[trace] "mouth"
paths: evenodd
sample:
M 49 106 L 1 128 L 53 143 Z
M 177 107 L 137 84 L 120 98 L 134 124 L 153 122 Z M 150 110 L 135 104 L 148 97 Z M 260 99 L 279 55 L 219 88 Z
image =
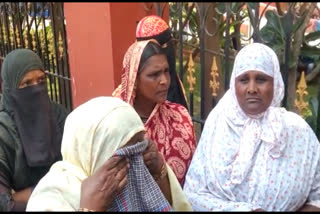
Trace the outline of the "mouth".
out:
M 246 101 L 250 103 L 254 103 L 259 102 L 262 100 L 259 98 L 254 98 L 256 97 L 252 98 L 247 98 Z
M 168 90 L 161 90 L 163 91 L 159 91 L 157 94 L 161 96 L 166 96 L 168 92 Z

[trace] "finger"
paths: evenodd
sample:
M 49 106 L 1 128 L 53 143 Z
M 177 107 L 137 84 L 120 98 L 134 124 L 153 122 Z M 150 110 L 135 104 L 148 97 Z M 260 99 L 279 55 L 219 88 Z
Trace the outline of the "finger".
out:
M 100 191 L 105 191 L 107 188 L 112 189 L 115 184 L 116 186 L 115 179 L 115 173 L 111 174 L 109 174 L 105 177 L 102 188 L 101 187 Z
M 108 170 L 114 168 L 118 163 L 124 159 L 126 159 L 122 156 L 114 156 L 110 158 L 100 167 L 99 171 L 100 170 Z
M 120 182 L 117 189 L 118 192 L 122 190 L 128 183 L 128 176 L 125 176 Z
M 143 156 L 144 161 L 146 161 L 154 159 L 158 159 L 158 152 L 150 152 L 148 153 L 147 153 L 144 155 Z
M 144 162 L 147 167 L 150 168 L 148 167 L 152 165 L 152 161 L 148 161 Z
M 124 177 L 127 175 L 129 170 L 125 164 L 124 167 L 120 169 L 119 170 L 116 174 L 115 180 L 116 179 L 119 181 L 121 181 L 123 178 Z
M 128 165 L 129 162 L 128 161 L 125 157 L 124 159 L 119 162 L 116 166 L 115 168 L 117 168 L 119 170 L 123 168 Z
M 113 174 L 116 175 L 118 171 L 122 169 L 123 168 L 128 168 L 128 166 L 130 166 L 126 159 L 127 158 L 124 158 L 120 161 L 119 161 L 117 165 L 111 169 L 108 169 L 103 172 L 104 175 L 108 175 L 111 174 L 109 175 Z
M 122 168 L 120 168 L 116 167 L 112 169 L 106 173 L 104 174 L 107 174 L 106 179 L 104 181 L 103 188 L 102 186 L 101 191 L 103 191 L 109 187 L 113 188 L 109 185 L 113 185 L 117 186 L 119 183 L 123 178 L 123 177 L 127 176 L 128 172 L 128 165 L 123 163 Z

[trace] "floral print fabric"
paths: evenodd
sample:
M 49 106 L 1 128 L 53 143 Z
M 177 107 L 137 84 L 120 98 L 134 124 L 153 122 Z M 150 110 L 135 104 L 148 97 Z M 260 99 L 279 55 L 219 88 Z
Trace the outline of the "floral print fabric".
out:
M 260 208 L 267 211 L 295 211 L 302 207 L 306 202 L 313 203 L 320 199 L 320 167 L 319 162 L 320 150 L 319 143 L 314 133 L 305 121 L 295 113 L 287 111 L 283 108 L 278 107 L 283 97 L 284 88 L 277 58 L 274 52 L 268 47 L 262 44 L 254 43 L 243 48 L 238 54 L 236 58 L 230 83 L 230 88 L 209 115 L 188 172 L 186 178 L 184 190 L 194 210 L 221 211 L 248 211 Z M 246 115 L 239 106 L 235 94 L 235 78 L 248 70 L 258 70 L 274 78 L 274 96 L 270 107 L 264 112 L 259 115 Z
M 184 185 L 185 176 L 186 174 L 196 147 L 196 143 L 193 125 L 191 118 L 187 110 L 184 106 L 166 100 L 163 104 L 157 104 L 145 124 L 145 127 L 148 135 L 153 141 L 157 143 L 159 151 L 162 153 L 167 163 L 172 169 L 181 185 Z M 126 102 L 130 103 L 132 106 L 135 96 L 135 83 L 141 56 L 146 45 L 151 41 L 156 42 L 155 40 L 148 40 L 146 41 L 139 41 L 130 46 L 130 47 L 125 55 L 123 63 L 123 72 L 121 85 L 114 91 L 113 96 L 119 97 Z

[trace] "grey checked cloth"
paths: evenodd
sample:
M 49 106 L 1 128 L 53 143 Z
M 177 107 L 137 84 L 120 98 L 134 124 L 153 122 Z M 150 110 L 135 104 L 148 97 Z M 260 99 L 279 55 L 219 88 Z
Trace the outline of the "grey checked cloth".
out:
M 130 166 L 128 174 L 128 183 L 121 192 L 116 195 L 108 211 L 172 211 L 172 207 L 166 199 L 159 187 L 147 168 L 144 163 L 142 154 L 146 149 L 148 145 L 148 141 L 143 141 L 131 146 L 127 146 L 119 149 L 116 151 L 114 156 L 127 156 L 130 162 Z

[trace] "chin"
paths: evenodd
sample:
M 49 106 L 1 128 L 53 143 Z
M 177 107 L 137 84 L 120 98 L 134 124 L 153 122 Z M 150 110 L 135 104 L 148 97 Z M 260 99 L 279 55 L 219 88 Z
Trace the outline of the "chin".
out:
M 257 109 L 259 110 L 255 109 L 246 109 L 248 110 L 244 112 L 247 114 L 252 115 L 254 116 L 262 113 L 266 111 L 265 110 Z
M 158 99 L 157 102 L 159 104 L 165 103 L 164 102 L 168 99 L 164 98 L 166 99 L 162 98 L 164 99 Z

